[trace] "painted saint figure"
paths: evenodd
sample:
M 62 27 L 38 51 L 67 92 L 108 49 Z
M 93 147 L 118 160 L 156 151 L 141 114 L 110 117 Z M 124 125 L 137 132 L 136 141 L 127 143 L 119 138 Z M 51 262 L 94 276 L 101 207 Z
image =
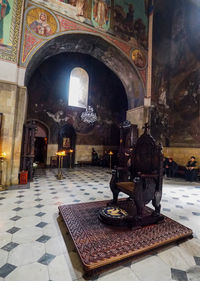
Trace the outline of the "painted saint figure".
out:
M 146 63 L 146 59 L 142 52 L 138 49 L 134 49 L 136 50 L 133 50 L 132 55 L 132 59 L 134 63 L 137 67 L 141 68 L 145 67 Z
M 6 15 L 8 15 L 8 14 L 10 10 L 10 6 L 8 1 L 6 0 L 0 0 L 0 44 L 3 44 L 3 21 Z
M 105 23 L 106 24 L 108 21 L 108 6 L 106 2 L 104 1 L 106 0 L 95 0 L 95 4 L 93 10 L 93 16 L 95 20 L 98 24 L 101 29 Z
M 87 0 L 77 0 L 76 3 L 77 12 L 77 16 L 84 16 L 84 12 L 86 11 L 87 7 Z
M 48 36 L 52 34 L 52 31 L 50 26 L 47 22 L 47 17 L 45 13 L 41 13 L 40 12 L 39 19 L 34 21 L 30 24 L 30 28 L 36 33 L 43 36 Z

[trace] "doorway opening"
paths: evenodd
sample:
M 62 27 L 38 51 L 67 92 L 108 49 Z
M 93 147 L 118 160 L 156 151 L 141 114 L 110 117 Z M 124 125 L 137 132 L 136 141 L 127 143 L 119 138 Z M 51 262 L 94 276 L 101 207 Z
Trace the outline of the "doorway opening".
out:
M 48 130 L 46 126 L 42 123 L 38 121 L 35 121 L 36 125 L 36 129 L 34 147 L 34 162 L 37 163 L 37 164 L 39 168 L 43 168 L 46 166 L 47 158 L 47 154 L 48 136 Z

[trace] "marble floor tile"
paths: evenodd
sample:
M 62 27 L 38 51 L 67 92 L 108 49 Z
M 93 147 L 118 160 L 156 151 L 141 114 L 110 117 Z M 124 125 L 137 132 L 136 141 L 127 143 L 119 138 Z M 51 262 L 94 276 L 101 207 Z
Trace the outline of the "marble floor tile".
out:
M 15 226 L 17 227 L 24 228 L 29 227 L 27 228 L 33 227 L 40 222 L 41 222 L 41 219 L 39 217 L 32 215 L 34 216 L 27 216 L 22 218 L 18 221 L 16 222 Z
M 173 246 L 169 248 L 169 249 L 161 251 L 162 252 L 158 253 L 158 258 L 159 256 L 161 260 L 171 267 L 186 271 L 189 268 L 193 266 L 195 266 L 195 262 L 193 256 L 191 256 L 188 252 L 181 248 L 177 246 Z
M 64 255 L 58 255 L 49 265 L 48 267 L 50 279 L 54 281 L 64 281 L 64 280 L 68 281 L 72 281 L 72 279 L 68 266 L 67 261 Z
M 84 281 L 83 270 L 81 262 L 76 251 L 72 240 L 58 214 L 58 206 L 62 204 L 75 204 L 81 202 L 91 202 L 95 200 L 108 200 L 112 198 L 112 194 L 109 188 L 109 183 L 112 171 L 98 167 L 82 167 L 63 171 L 65 177 L 62 181 L 58 181 L 55 176 L 57 173 L 57 169 L 36 170 L 34 181 L 30 185 L 30 189 L 18 190 L 10 190 L 0 194 L 3 198 L 0 202 L 0 210 L 1 216 L 0 225 L 0 266 L 4 279 L 0 275 L 0 281 L 62 281 L 75 280 Z M 114 269 L 93 277 L 89 280 L 113 281 L 117 280 L 150 281 L 171 281 L 173 276 L 186 278 L 190 281 L 200 281 L 199 263 L 200 251 L 200 222 L 199 218 L 200 196 L 200 183 L 193 183 L 189 184 L 180 179 L 174 179 L 172 180 L 164 180 L 163 189 L 163 195 L 161 205 L 162 212 L 186 226 L 192 228 L 195 238 L 169 246 L 163 247 L 156 251 L 148 253 L 128 264 Z M 1 249 L 6 245 L 15 245 L 10 243 L 15 243 L 20 244 L 9 251 Z M 48 237 L 49 239 L 42 242 L 36 242 L 41 237 Z M 121 193 L 121 197 L 126 197 Z
M 188 271 L 187 269 L 187 275 L 188 281 L 199 281 L 200 279 L 200 266 L 193 266 L 195 267 L 191 267 Z
M 121 267 L 118 269 L 112 270 L 107 272 L 100 275 L 97 280 L 100 281 L 111 281 L 109 280 L 116 281 L 125 281 L 129 280 L 134 281 L 140 281 L 140 280 L 137 276 L 130 268 L 125 268 Z
M 131 265 L 131 269 L 136 275 L 139 279 L 139 280 L 146 281 L 158 281 L 162 280 L 163 281 L 167 281 L 171 280 L 171 273 L 170 266 L 169 266 L 158 257 L 157 256 L 153 256 L 142 260 L 143 261 L 135 262 L 135 263 Z
M 50 277 L 49 279 L 48 269 L 47 266 L 43 265 L 39 263 L 30 263 L 32 264 L 25 265 L 18 267 L 5 278 L 5 281 L 19 281 L 23 280 L 30 281 L 49 281 Z
M 6 261 L 7 263 L 9 253 L 1 249 L 0 250 L 0 269 L 5 263 L 6 265 Z
M 11 251 L 8 258 L 8 262 L 14 265 L 19 266 L 25 265 L 27 264 L 36 262 L 41 256 L 45 254 L 45 248 L 44 244 L 36 242 L 32 242 L 34 243 L 29 243 L 21 244 L 15 249 Z
M 13 242 L 19 243 L 20 244 L 34 242 L 41 236 L 43 235 L 43 234 L 42 230 L 36 227 L 28 227 L 20 230 L 14 234 L 13 235 L 13 239 L 12 237 Z
M 0 248 L 11 242 L 12 238 L 12 235 L 10 233 L 4 232 L 5 233 L 0 233 Z

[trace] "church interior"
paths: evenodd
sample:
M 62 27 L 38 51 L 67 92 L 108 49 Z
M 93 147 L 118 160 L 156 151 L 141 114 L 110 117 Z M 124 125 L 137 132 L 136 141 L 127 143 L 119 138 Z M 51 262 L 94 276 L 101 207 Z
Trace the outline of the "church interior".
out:
M 199 28 L 200 20 L 200 1 L 194 0 L 0 0 L 0 281 L 81 281 L 85 280 L 112 281 L 118 280 L 125 281 L 200 281 L 200 79 Z

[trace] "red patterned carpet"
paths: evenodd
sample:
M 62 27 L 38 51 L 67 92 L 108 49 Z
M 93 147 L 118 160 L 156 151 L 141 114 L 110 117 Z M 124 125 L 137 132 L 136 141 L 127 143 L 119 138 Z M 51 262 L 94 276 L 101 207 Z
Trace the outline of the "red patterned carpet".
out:
M 107 205 L 107 201 L 98 201 L 96 202 L 59 206 L 60 215 L 61 215 L 67 227 L 76 247 L 85 270 L 88 271 L 119 261 L 123 259 L 137 255 L 158 247 L 192 235 L 192 230 L 165 216 L 162 223 L 143 227 L 138 229 L 134 229 L 110 226 L 103 223 L 98 219 L 99 210 Z M 145 209 L 144 216 L 148 215 L 153 211 L 147 207 Z M 124 208 L 124 201 L 121 201 L 121 207 Z

